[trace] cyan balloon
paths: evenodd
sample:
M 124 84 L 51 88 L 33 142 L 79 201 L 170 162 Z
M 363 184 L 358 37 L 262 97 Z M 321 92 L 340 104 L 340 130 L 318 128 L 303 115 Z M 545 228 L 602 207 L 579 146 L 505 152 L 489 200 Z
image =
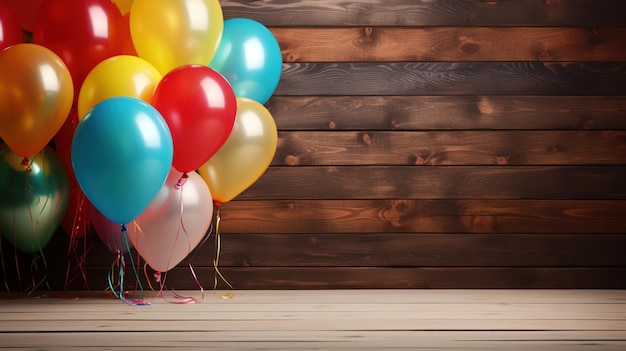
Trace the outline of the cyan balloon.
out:
M 236 96 L 251 99 L 263 104 L 269 99 L 274 92 L 279 82 L 282 70 L 282 57 L 279 44 L 269 29 L 257 21 L 245 18 L 233 18 L 225 21 L 222 37 L 219 47 L 209 66 L 223 75 L 231 85 Z
M 89 200 L 102 214 L 112 222 L 121 224 L 131 222 L 147 207 L 163 185 L 171 168 L 173 156 L 173 144 L 171 134 L 165 121 L 158 111 L 149 104 L 137 98 L 122 96 L 107 99 L 95 105 L 78 124 L 74 136 L 72 146 L 72 164 L 78 183 Z
M 29 164 L 23 164 L 24 157 L 14 153 L 5 145 L 0 145 L 0 234 L 24 253 L 37 253 L 45 247 L 58 227 L 66 211 L 69 199 L 70 187 L 67 174 L 60 159 L 52 148 L 47 147 L 29 159 Z

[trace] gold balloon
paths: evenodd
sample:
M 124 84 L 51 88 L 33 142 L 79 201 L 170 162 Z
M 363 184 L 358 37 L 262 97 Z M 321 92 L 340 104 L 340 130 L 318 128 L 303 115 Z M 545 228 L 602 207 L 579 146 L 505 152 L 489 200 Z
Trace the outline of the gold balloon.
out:
M 139 98 L 149 103 L 151 102 L 154 91 L 162 76 L 156 68 L 144 59 L 135 56 L 125 55 L 119 55 L 104 60 L 94 67 L 88 74 L 83 83 L 79 94 L 78 103 L 78 113 L 79 119 L 82 119 L 93 106 L 102 101 L 109 98 L 119 96 L 127 96 Z
M 127 14 L 130 10 L 133 3 L 133 0 L 113 0 L 113 1 L 117 6 L 122 14 L 123 15 Z
M 53 51 L 36 44 L 24 43 L 8 47 L 0 53 L 0 136 L 13 152 L 24 157 L 30 157 L 42 150 L 62 126 L 70 111 L 74 93 L 72 80 L 68 69 L 64 63 Z
M 261 104 L 253 100 L 245 98 L 237 98 L 237 114 L 234 127 L 229 137 L 222 147 L 204 164 L 198 170 L 201 176 L 208 185 L 214 200 L 223 203 L 231 200 L 248 188 L 262 175 L 269 166 L 274 156 L 277 145 L 277 129 L 273 118 L 269 111 Z
M 174 68 L 188 64 L 197 64 L 208 65 L 216 52 L 222 35 L 224 22 L 222 10 L 218 0 L 135 0 L 132 5 L 130 13 L 130 30 L 133 43 L 138 55 L 151 63 L 164 75 Z

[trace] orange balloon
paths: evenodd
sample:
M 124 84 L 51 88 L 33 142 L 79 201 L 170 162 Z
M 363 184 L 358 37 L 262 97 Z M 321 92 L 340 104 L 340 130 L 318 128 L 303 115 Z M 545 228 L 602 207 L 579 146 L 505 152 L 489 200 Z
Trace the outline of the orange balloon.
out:
M 0 52 L 0 136 L 13 152 L 24 157 L 30 157 L 41 151 L 62 126 L 70 111 L 74 94 L 72 81 L 68 68 L 64 63 L 53 51 L 36 44 L 24 43 L 14 45 Z

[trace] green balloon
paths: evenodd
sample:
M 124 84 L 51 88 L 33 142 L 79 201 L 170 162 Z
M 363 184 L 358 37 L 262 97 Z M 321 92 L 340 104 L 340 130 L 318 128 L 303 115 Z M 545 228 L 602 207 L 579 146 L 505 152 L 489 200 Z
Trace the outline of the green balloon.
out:
M 53 149 L 48 147 L 27 160 L 11 151 L 6 145 L 0 145 L 0 232 L 2 236 L 22 251 L 26 253 L 37 253 L 45 247 L 58 227 L 67 209 L 70 189 L 68 176 L 59 157 Z

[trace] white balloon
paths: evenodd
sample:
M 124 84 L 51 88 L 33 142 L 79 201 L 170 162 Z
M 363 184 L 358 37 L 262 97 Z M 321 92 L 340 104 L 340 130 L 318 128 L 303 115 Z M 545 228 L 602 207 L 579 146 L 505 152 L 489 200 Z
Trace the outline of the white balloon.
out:
M 187 174 L 188 178 L 180 178 L 184 174 L 172 168 L 164 185 L 145 211 L 140 214 L 134 224 L 128 225 L 128 237 L 137 251 L 144 259 L 150 267 L 159 272 L 167 272 L 187 257 L 190 252 L 197 247 L 208 231 L 213 217 L 213 203 L 210 191 L 203 179 L 195 171 Z

